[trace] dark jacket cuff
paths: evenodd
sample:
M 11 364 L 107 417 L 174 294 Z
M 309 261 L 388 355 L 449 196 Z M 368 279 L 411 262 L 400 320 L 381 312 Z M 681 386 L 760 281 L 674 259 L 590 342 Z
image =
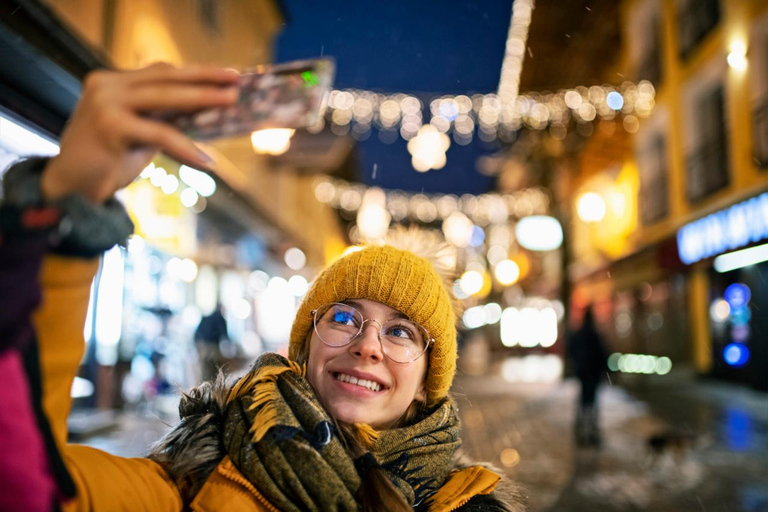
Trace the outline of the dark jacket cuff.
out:
M 64 255 L 82 257 L 95 257 L 117 244 L 125 246 L 128 236 L 133 232 L 134 226 L 123 205 L 113 197 L 101 204 L 95 204 L 79 195 L 70 195 L 57 200 L 48 202 L 43 199 L 40 187 L 40 178 L 45 167 L 48 162 L 48 158 L 30 158 L 12 166 L 3 178 L 3 208 L 2 219 L 11 221 L 3 223 L 3 229 L 12 235 L 25 233 L 31 228 L 22 222 L 16 222 L 16 231 L 13 227 L 13 211 L 21 220 L 28 211 L 46 211 L 50 209 L 58 210 L 60 214 L 57 224 L 46 226 L 51 232 L 50 241 L 52 252 Z

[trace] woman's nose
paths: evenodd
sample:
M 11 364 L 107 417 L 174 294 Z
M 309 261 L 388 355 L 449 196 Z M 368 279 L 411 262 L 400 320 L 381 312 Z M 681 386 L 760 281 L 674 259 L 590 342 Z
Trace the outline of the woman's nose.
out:
M 383 358 L 382 347 L 379 337 L 380 333 L 380 327 L 376 321 L 371 322 L 366 322 L 357 340 L 351 346 L 351 350 L 356 354 L 366 359 L 369 358 L 379 360 Z

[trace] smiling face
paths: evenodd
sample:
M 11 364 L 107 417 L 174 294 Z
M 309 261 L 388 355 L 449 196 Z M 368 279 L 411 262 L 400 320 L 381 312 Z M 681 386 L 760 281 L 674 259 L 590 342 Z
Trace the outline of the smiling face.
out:
M 366 423 L 377 429 L 389 428 L 397 424 L 414 401 L 422 401 L 426 398 L 424 384 L 428 359 L 425 355 L 408 364 L 401 364 L 393 361 L 382 352 L 382 346 L 379 340 L 379 328 L 390 320 L 404 316 L 398 311 L 381 303 L 365 299 L 344 301 L 360 311 L 365 319 L 376 320 L 365 323 L 362 333 L 348 345 L 340 347 L 332 347 L 325 344 L 314 330 L 309 339 L 309 354 L 307 366 L 307 377 L 324 406 L 335 419 L 350 423 Z

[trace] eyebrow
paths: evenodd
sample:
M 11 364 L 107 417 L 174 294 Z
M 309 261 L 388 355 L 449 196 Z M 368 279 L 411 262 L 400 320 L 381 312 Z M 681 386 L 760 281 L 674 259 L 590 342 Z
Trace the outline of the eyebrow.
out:
M 386 320 L 387 321 L 394 319 L 401 319 L 410 320 L 408 316 L 401 312 L 393 308 L 392 307 L 393 311 Z M 342 303 L 350 305 L 354 307 L 362 312 L 365 312 L 365 308 L 362 303 L 354 300 L 343 300 Z

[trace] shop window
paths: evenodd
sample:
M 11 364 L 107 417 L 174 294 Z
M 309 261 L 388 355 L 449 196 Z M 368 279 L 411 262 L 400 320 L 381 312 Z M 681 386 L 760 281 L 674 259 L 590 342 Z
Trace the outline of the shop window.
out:
M 658 86 L 662 78 L 661 52 L 660 22 L 657 15 L 652 15 L 647 23 L 646 30 L 647 37 L 643 54 L 641 55 L 637 74 L 639 80 L 648 80 L 656 86 Z
M 663 134 L 656 134 L 641 150 L 638 156 L 640 171 L 640 186 L 638 202 L 642 224 L 646 226 L 651 225 L 665 218 L 669 212 L 667 155 L 666 148 L 666 142 Z
M 647 80 L 658 86 L 662 77 L 661 55 L 662 51 L 660 4 L 659 0 L 651 0 L 644 2 L 635 2 L 631 9 L 627 21 L 628 49 L 630 61 L 635 70 L 635 76 L 637 80 Z
M 198 11 L 201 23 L 208 30 L 212 33 L 219 34 L 222 32 L 221 27 L 220 8 L 221 0 L 198 0 Z
M 755 107 L 753 111 L 753 130 L 754 158 L 757 165 L 763 169 L 768 169 L 768 96 L 764 96 L 761 101 Z
M 695 108 L 693 112 L 694 120 L 694 126 L 698 132 L 697 143 L 687 157 L 686 168 L 686 191 L 689 202 L 696 202 L 723 188 L 728 185 L 729 179 L 724 102 L 724 92 L 722 84 L 717 85 L 703 92 L 694 100 Z
M 768 331 L 768 315 L 762 314 L 768 307 L 768 261 L 723 273 L 712 270 L 709 275 L 711 284 L 709 300 L 709 326 L 712 342 L 711 346 L 713 362 L 711 373 L 713 377 L 744 383 L 763 391 L 768 390 L 768 346 L 765 342 Z
M 699 44 L 719 22 L 721 14 L 720 9 L 719 0 L 680 0 L 678 3 L 678 12 L 677 10 L 680 55 L 682 59 L 687 59 L 693 51 Z
M 752 119 L 753 123 L 753 150 L 754 160 L 757 166 L 763 169 L 768 169 L 768 15 L 765 15 L 760 23 L 755 25 L 750 46 L 750 57 L 753 97 Z

